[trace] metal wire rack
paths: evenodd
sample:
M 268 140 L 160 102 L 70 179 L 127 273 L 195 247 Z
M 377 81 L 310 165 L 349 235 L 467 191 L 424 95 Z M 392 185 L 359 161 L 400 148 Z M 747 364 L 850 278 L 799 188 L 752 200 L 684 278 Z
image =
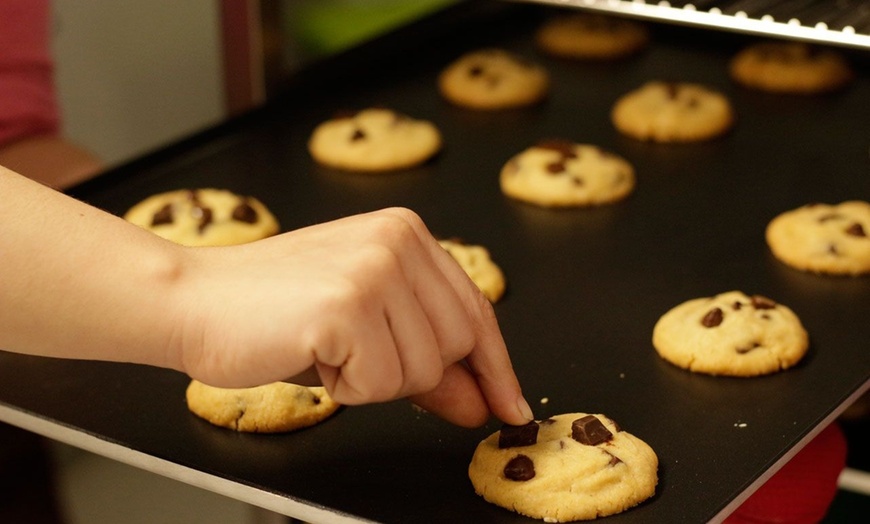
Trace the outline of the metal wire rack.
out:
M 777 37 L 863 49 L 870 49 L 870 0 L 651 0 L 518 0 L 528 2 L 576 7 L 597 11 L 616 13 L 628 16 Z

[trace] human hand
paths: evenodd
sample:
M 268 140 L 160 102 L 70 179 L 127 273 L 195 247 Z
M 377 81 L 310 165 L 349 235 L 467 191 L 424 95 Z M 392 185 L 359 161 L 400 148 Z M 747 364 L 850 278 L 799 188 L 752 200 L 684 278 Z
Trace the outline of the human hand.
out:
M 522 424 L 533 418 L 511 365 L 491 304 L 431 235 L 419 217 L 407 209 L 393 208 L 325 223 L 241 246 L 190 249 L 176 286 L 174 315 L 180 320 L 172 345 L 180 351 L 183 370 L 193 377 L 216 386 L 245 387 L 286 379 L 314 366 L 331 395 L 340 403 L 351 405 L 410 397 L 418 405 L 456 424 L 473 427 L 483 424 L 491 412 L 508 424 Z

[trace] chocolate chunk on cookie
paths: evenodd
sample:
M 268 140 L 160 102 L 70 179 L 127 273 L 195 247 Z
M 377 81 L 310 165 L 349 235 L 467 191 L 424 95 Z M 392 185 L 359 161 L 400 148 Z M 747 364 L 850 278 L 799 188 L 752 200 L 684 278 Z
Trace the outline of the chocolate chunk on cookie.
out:
M 716 375 L 743 376 L 754 376 L 774 373 L 794 366 L 806 353 L 808 346 L 808 336 L 799 319 L 791 309 L 768 298 L 759 295 L 749 296 L 737 290 L 706 298 L 693 299 L 674 307 L 660 318 L 653 329 L 653 346 L 661 357 L 678 366 L 694 372 Z
M 518 513 L 550 522 L 564 522 L 592 519 L 622 512 L 642 502 L 654 494 L 657 483 L 658 458 L 649 445 L 627 432 L 620 430 L 612 420 L 600 414 L 567 413 L 539 422 L 531 422 L 538 427 L 535 442 L 518 447 L 500 447 L 505 429 L 492 434 L 478 445 L 470 462 L 468 474 L 476 492 L 489 502 Z
M 572 422 L 572 438 L 581 444 L 594 446 L 611 439 L 613 435 L 602 422 L 598 418 L 591 415 L 587 415 Z
M 504 425 L 499 433 L 498 445 L 500 449 L 515 447 L 529 446 L 536 443 L 539 427 L 538 423 L 533 420 L 528 423 L 520 426 Z
M 870 203 L 863 201 L 848 201 L 836 205 L 822 204 L 811 204 L 779 214 L 768 224 L 765 234 L 767 244 L 777 259 L 790 266 L 804 271 L 836 275 L 860 275 L 870 273 L 870 237 L 866 234 L 870 229 Z

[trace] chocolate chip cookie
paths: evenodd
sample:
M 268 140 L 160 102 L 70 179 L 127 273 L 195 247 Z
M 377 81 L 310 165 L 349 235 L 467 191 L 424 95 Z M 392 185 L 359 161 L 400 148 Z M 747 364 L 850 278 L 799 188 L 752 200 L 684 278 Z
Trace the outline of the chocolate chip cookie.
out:
M 827 92 L 839 89 L 847 85 L 855 77 L 852 68 L 843 55 L 833 50 L 800 42 L 768 41 L 750 45 L 735 55 L 729 65 L 729 71 L 732 78 L 740 84 L 753 89 L 777 93 L 803 94 L 807 95 Z
M 722 135 L 732 127 L 735 119 L 734 112 L 728 98 L 719 92 L 705 86 L 693 83 L 652 81 L 624 95 L 617 100 L 611 112 L 611 120 L 619 132 L 636 139 L 657 142 L 691 142 L 707 140 Z
M 644 24 L 632 20 L 594 13 L 571 12 L 550 18 L 541 25 L 535 35 L 536 46 L 544 53 L 564 58 L 584 60 L 610 60 L 622 58 L 633 54 L 644 48 L 649 40 L 648 30 Z
M 811 204 L 780 214 L 769 223 L 766 229 L 766 241 L 772 252 L 779 260 L 790 266 L 805 271 L 838 275 L 858 275 L 870 273 L 870 207 L 870 203 L 863 201 L 848 201 L 836 205 L 822 204 Z
M 332 415 L 341 406 L 331 398 L 323 387 L 309 387 L 281 382 L 277 382 L 257 387 L 235 389 L 217 388 L 192 380 L 186 391 L 187 405 L 191 412 L 215 425 L 241 432 L 268 433 L 287 432 L 317 424 Z
M 489 252 L 484 246 L 467 244 L 457 239 L 443 239 L 438 242 L 459 264 L 490 302 L 495 303 L 503 296 L 506 286 L 505 277 L 500 267 L 493 262 Z
M 272 236 L 280 231 L 278 221 L 265 205 L 254 197 L 238 195 L 228 190 L 205 188 L 204 189 L 178 190 L 153 195 L 130 208 L 124 216 L 126 220 L 171 241 L 188 246 L 220 246 L 240 244 Z
M 731 291 L 711 297 L 692 299 L 675 307 L 663 315 L 654 326 L 652 338 L 653 346 L 662 358 L 680 367 L 699 373 L 745 377 L 769 374 L 792 367 L 804 356 L 808 347 L 808 335 L 796 314 L 787 307 L 761 295 L 750 296 L 740 291 Z
M 593 519 L 625 511 L 652 496 L 657 484 L 658 459 L 651 447 L 638 438 L 623 430 L 612 420 L 602 414 L 569 413 L 530 423 L 524 426 L 505 426 L 478 444 L 471 461 L 468 472 L 475 491 L 489 502 L 527 516 L 551 522 L 564 522 Z
M 628 161 L 597 146 L 585 144 L 579 144 L 564 140 L 544 140 L 511 158 L 503 167 L 500 176 L 500 186 L 503 193 L 510 197 L 530 203 L 546 207 L 590 206 L 613 202 L 623 199 L 633 190 L 635 183 L 634 169 Z
M 358 112 L 340 114 L 322 123 L 315 128 L 308 142 L 308 148 L 312 157 L 320 164 L 350 171 L 365 172 L 381 172 L 409 168 L 424 163 L 441 149 L 442 139 L 438 129 L 432 122 L 413 118 L 387 108 L 370 108 Z
M 531 105 L 540 102 L 547 96 L 549 89 L 549 74 L 542 66 L 509 51 L 496 48 L 488 48 L 467 53 L 446 67 L 439 76 L 438 84 L 441 94 L 449 101 L 457 105 L 474 109 L 493 110 Z

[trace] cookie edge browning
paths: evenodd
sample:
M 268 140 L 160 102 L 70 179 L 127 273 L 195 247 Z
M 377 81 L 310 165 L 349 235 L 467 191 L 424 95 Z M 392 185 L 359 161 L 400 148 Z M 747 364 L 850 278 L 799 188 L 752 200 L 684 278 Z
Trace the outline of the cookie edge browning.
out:
M 809 335 L 796 313 L 788 307 L 780 303 L 775 303 L 784 315 L 795 324 L 796 330 L 794 334 L 796 346 L 784 355 L 776 355 L 777 366 L 759 364 L 754 361 L 747 361 L 738 366 L 712 363 L 699 360 L 694 351 L 673 351 L 670 337 L 663 333 L 680 321 L 676 319 L 686 310 L 697 304 L 712 303 L 727 295 L 738 294 L 748 303 L 753 299 L 741 291 L 734 290 L 707 297 L 700 297 L 684 301 L 665 312 L 654 325 L 652 333 L 652 344 L 657 354 L 665 361 L 689 372 L 713 376 L 723 376 L 741 378 L 749 378 L 770 375 L 792 368 L 803 359 L 809 348 Z M 690 321 L 702 322 L 696 315 Z
M 334 414 L 341 405 L 334 401 L 322 386 L 310 387 L 280 382 L 249 388 L 220 388 L 208 385 L 194 379 L 189 384 L 185 392 L 186 402 L 190 412 L 214 425 L 243 433 L 285 433 L 312 426 L 325 420 Z M 293 393 L 301 388 L 309 390 L 318 400 L 313 410 L 308 410 L 300 414 L 299 410 L 286 408 L 297 400 Z M 261 403 L 260 408 L 264 402 L 277 413 L 244 418 L 246 408 L 242 405 L 249 400 Z M 279 402 L 285 402 L 285 406 L 278 405 Z
M 633 464 L 633 483 L 635 488 L 639 488 L 633 497 L 627 498 L 620 504 L 603 509 L 597 506 L 579 511 L 567 512 L 553 507 L 552 500 L 555 493 L 545 494 L 544 499 L 549 499 L 545 505 L 547 509 L 539 511 L 531 507 L 537 501 L 530 497 L 528 490 L 519 487 L 527 483 L 514 481 L 504 478 L 502 469 L 507 464 L 507 460 L 491 460 L 499 470 L 493 470 L 479 465 L 491 456 L 523 454 L 523 450 L 532 446 L 525 446 L 500 449 L 498 445 L 500 430 L 492 433 L 477 445 L 468 468 L 469 478 L 477 494 L 490 503 L 526 516 L 550 522 L 566 522 L 595 519 L 624 512 L 651 498 L 655 493 L 658 482 L 658 472 L 659 460 L 654 450 L 644 441 L 630 433 L 624 431 L 610 418 L 602 414 L 592 414 L 614 435 L 607 442 L 594 446 L 604 451 L 611 448 L 614 439 L 618 438 L 632 447 L 647 460 Z M 548 420 L 568 421 L 564 439 L 574 441 L 571 432 L 571 422 L 591 414 L 578 412 L 555 415 Z M 507 493 L 497 493 L 499 486 L 507 486 Z M 483 486 L 487 481 L 496 479 L 491 487 Z M 648 486 L 641 485 L 646 477 L 651 481 Z M 536 472 L 536 477 L 525 482 L 533 482 L 538 476 Z M 548 421 L 535 421 L 541 425 Z

